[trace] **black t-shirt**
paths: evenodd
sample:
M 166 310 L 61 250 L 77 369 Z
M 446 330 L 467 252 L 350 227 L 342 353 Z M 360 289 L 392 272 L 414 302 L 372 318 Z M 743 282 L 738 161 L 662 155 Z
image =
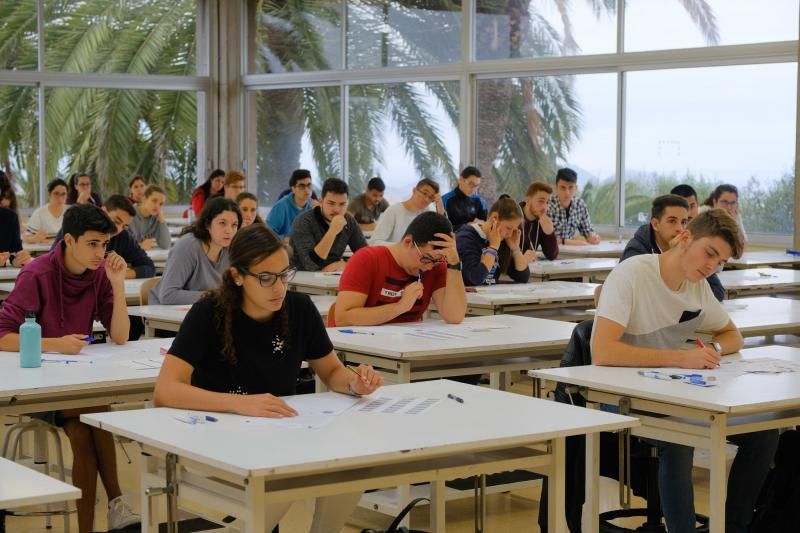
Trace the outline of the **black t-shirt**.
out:
M 288 312 L 288 339 L 281 335 L 282 320 L 277 313 L 273 319 L 266 323 L 253 320 L 240 310 L 236 313 L 232 329 L 237 362 L 234 366 L 223 356 L 223 323 L 217 317 L 216 308 L 212 300 L 205 298 L 195 303 L 187 314 L 168 353 L 184 360 L 194 367 L 191 380 L 192 385 L 214 392 L 241 394 L 257 394 L 270 393 L 279 397 L 295 394 L 296 381 L 303 360 L 314 360 L 328 355 L 333 349 L 318 310 L 307 295 L 288 291 L 282 312 Z

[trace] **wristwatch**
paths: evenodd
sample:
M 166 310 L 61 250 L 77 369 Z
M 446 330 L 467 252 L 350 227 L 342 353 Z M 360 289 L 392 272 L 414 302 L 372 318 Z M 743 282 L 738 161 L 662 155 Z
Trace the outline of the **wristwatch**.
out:
M 452 264 L 448 263 L 447 268 L 450 270 L 462 271 L 462 263 L 460 260 L 458 263 Z
M 720 354 L 724 353 L 723 352 L 720 343 L 716 342 L 712 342 L 711 344 L 714 349 Z

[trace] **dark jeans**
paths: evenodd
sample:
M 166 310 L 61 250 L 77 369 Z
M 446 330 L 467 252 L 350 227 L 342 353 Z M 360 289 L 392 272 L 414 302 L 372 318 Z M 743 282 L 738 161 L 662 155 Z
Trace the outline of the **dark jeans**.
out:
M 746 533 L 748 525 L 752 519 L 756 501 L 770 468 L 777 446 L 779 434 L 777 430 L 758 432 L 731 436 L 727 439 L 738 446 L 738 451 L 730 472 L 728 483 L 726 505 L 726 533 Z M 659 486 L 662 507 L 670 533 L 692 533 L 696 531 L 693 487 L 692 480 L 693 447 L 657 441 L 651 441 L 657 446 L 659 457 Z

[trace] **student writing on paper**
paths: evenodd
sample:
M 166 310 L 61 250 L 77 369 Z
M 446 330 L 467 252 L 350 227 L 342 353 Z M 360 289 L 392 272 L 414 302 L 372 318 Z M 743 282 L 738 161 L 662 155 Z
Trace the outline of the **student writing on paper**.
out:
M 174 305 L 191 304 L 198 300 L 203 292 L 218 286 L 223 274 L 229 268 L 228 248 L 242 221 L 242 216 L 237 205 L 233 200 L 217 197 L 207 201 L 195 223 L 187 228 L 170 251 L 161 281 L 150 291 L 149 300 L 152 304 Z
M 367 245 L 361 229 L 353 216 L 346 212 L 348 200 L 348 185 L 338 178 L 328 178 L 323 185 L 319 205 L 300 215 L 294 220 L 290 237 L 290 245 L 294 254 L 293 261 L 299 270 L 331 272 L 344 270 L 345 264 L 343 256 L 348 245 L 354 253 Z
M 41 243 L 53 238 L 60 231 L 63 221 L 63 215 L 66 209 L 67 185 L 63 179 L 55 179 L 47 184 L 48 196 L 48 203 L 36 209 L 27 221 L 23 230 L 24 242 L 32 244 Z
M 465 288 L 461 275 L 461 264 L 452 231 L 452 226 L 445 216 L 431 212 L 424 212 L 411 222 L 400 242 L 386 246 L 368 246 L 355 253 L 341 277 L 335 308 L 335 323 L 340 326 L 365 326 L 399 322 L 421 321 L 432 299 L 443 319 L 450 324 L 463 322 L 467 305 Z
M 459 256 L 463 262 L 462 275 L 466 286 L 492 285 L 496 283 L 502 274 L 506 274 L 516 283 L 527 283 L 530 275 L 528 258 L 521 252 L 521 232 L 522 212 L 518 204 L 507 195 L 502 195 L 491 207 L 486 221 L 464 225 L 456 234 L 456 240 Z
M 742 336 L 712 292 L 705 280 L 731 257 L 740 257 L 743 243 L 735 220 L 720 210 L 712 210 L 696 217 L 667 252 L 635 256 L 619 264 L 610 274 L 603 287 L 596 314 L 591 344 L 592 360 L 596 365 L 642 367 L 717 368 L 723 355 L 738 351 L 743 345 Z M 745 533 L 761 487 L 768 472 L 777 445 L 778 431 L 765 431 L 728 437 L 739 449 L 729 477 L 725 520 L 727 533 Z M 689 533 L 695 531 L 695 516 L 692 480 L 693 447 L 656 441 L 659 457 L 659 484 L 662 506 L 670 533 Z M 713 331 L 713 344 L 685 349 L 686 339 L 694 338 L 696 330 Z
M 110 195 L 101 209 L 108 214 L 115 226 L 115 230 L 107 247 L 107 251 L 116 253 L 124 259 L 128 266 L 125 277 L 129 279 L 142 278 L 149 278 L 155 276 L 155 267 L 153 262 L 143 249 L 139 245 L 127 229 L 135 215 L 135 208 L 123 195 Z M 53 247 L 54 249 L 63 237 L 63 232 L 58 232 Z
M 156 405 L 195 410 L 232 412 L 243 415 L 276 418 L 291 417 L 297 414 L 280 396 L 293 395 L 301 365 L 304 359 L 331 390 L 347 394 L 370 394 L 382 385 L 382 378 L 368 365 L 359 366 L 356 373 L 347 370 L 336 356 L 318 311 L 307 295 L 288 291 L 288 284 L 294 273 L 288 254 L 280 238 L 264 225 L 255 224 L 241 230 L 230 245 L 230 266 L 223 276 L 221 285 L 192 306 L 164 360 L 155 390 Z M 361 497 L 360 492 L 344 495 L 318 498 L 311 531 L 317 533 L 339 532 Z M 266 531 L 271 531 L 287 511 L 293 502 L 266 505 Z
M 105 212 L 91 204 L 78 204 L 65 212 L 63 226 L 64 238 L 53 250 L 41 256 L 21 271 L 13 290 L 0 310 L 0 351 L 19 351 L 19 326 L 25 322 L 26 311 L 34 311 L 42 331 L 42 350 L 77 355 L 87 344 L 85 338 L 92 335 L 94 318 L 101 320 L 113 343 L 124 344 L 128 340 L 129 326 L 124 286 L 126 265 L 120 256 L 112 252 L 106 258 L 106 248 L 116 227 Z M 99 473 L 109 499 L 109 529 L 120 528 L 140 521 L 122 499 L 117 476 L 114 442 L 110 433 L 87 426 L 79 421 L 80 414 L 103 410 L 96 408 L 63 410 L 38 416 L 64 428 L 73 450 L 72 483 L 82 491 L 82 497 L 77 503 L 79 533 L 93 532 L 96 482 Z

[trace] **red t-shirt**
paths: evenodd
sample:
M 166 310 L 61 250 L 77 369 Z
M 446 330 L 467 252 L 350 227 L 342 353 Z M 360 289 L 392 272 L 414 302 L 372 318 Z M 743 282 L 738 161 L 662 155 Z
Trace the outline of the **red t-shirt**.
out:
M 388 248 L 381 246 L 368 246 L 357 251 L 348 262 L 339 282 L 339 291 L 350 291 L 368 295 L 364 307 L 372 307 L 394 303 L 401 299 L 403 288 L 407 285 L 418 280 L 418 276 L 411 276 L 398 265 Z M 412 309 L 394 318 L 389 323 L 421 321 L 429 305 L 433 293 L 446 285 L 447 266 L 443 263 L 435 265 L 433 269 L 422 274 L 422 283 L 424 288 L 422 298 L 417 301 Z

